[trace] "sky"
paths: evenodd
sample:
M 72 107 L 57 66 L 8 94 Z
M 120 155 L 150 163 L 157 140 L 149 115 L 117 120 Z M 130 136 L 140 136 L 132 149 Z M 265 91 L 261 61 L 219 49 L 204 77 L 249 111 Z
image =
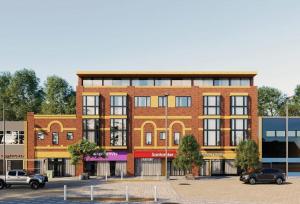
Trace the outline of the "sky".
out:
M 5 0 L 0 0 L 0 71 L 14 71 L 24 68 L 34 69 L 43 83 L 48 75 L 58 75 L 68 80 L 72 86 L 76 86 L 76 71 L 80 70 L 119 71 L 133 70 L 158 71 L 258 71 L 255 82 L 259 86 L 270 86 L 278 88 L 289 95 L 293 93 L 295 86 L 300 83 L 300 0 L 294 0 L 183 0 L 80 0 Z

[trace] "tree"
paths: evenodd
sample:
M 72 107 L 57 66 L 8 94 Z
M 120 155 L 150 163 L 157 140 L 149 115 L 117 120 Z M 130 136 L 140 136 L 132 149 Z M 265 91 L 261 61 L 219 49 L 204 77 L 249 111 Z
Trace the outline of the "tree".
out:
M 88 156 L 99 156 L 103 158 L 107 157 L 106 156 L 105 151 L 95 143 L 92 143 L 87 140 L 83 140 L 79 143 L 73 144 L 68 146 L 68 152 L 70 153 L 71 157 L 71 162 L 73 165 L 77 165 L 79 161 L 81 161 Z
M 246 140 L 241 142 L 240 142 L 236 150 L 236 156 L 235 163 L 236 167 L 240 167 L 242 169 L 249 171 L 258 167 L 259 167 L 260 162 L 259 161 L 259 155 L 258 146 L 255 141 L 251 140 Z
M 3 103 L 5 103 L 5 107 L 6 105 L 8 97 L 9 99 L 8 92 L 8 87 L 10 83 L 12 77 L 10 73 L 8 72 L 3 72 L 1 73 L 0 74 L 0 111 L 1 109 L 0 119 L 3 120 L 3 113 L 2 115 L 3 109 Z M 13 118 L 14 114 L 12 110 L 7 108 L 6 107 L 5 113 L 6 116 L 4 117 L 9 119 Z
M 67 81 L 57 76 L 51 76 L 49 77 L 48 77 L 44 86 L 45 99 L 42 104 L 41 111 L 42 113 L 47 114 L 71 114 L 75 113 L 75 93 L 72 88 L 68 83 Z
M 203 158 L 200 152 L 200 148 L 198 143 L 193 135 L 188 135 L 184 137 L 183 137 L 179 145 L 179 148 L 176 157 L 173 161 L 174 164 L 176 168 L 186 171 L 191 171 L 194 166 L 198 166 L 199 167 L 201 166 L 203 162 Z
M 43 93 L 41 88 L 39 85 L 39 79 L 33 70 L 24 69 L 16 72 L 12 77 L 7 76 L 5 80 L 8 84 L 6 88 L 4 100 L 6 107 L 10 107 L 6 111 L 7 115 L 6 120 L 24 120 L 26 116 L 27 112 L 39 112 L 41 103 L 43 99 Z M 9 83 L 8 81 L 9 78 Z
M 285 101 L 285 97 L 282 93 L 282 92 L 275 88 L 265 86 L 258 89 L 258 103 L 259 115 L 264 116 L 276 116 L 280 115 L 280 111 Z

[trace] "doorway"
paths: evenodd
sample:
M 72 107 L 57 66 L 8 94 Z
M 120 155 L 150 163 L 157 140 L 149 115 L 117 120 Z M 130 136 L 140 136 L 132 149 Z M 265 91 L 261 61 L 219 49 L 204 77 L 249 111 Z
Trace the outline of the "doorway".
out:
M 60 158 L 56 158 L 54 159 L 49 159 L 48 162 L 48 168 L 49 170 L 53 170 L 53 176 L 56 177 L 63 177 L 64 175 L 65 163 L 65 159 Z
M 110 161 L 110 172 L 111 176 L 117 176 L 115 175 L 116 165 L 116 161 Z

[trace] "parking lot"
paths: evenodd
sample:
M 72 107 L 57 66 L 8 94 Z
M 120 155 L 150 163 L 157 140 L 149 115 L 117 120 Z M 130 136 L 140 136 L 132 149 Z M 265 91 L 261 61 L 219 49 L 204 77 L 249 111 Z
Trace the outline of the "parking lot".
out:
M 182 203 L 194 203 L 219 204 L 223 203 L 227 204 L 231 203 L 238 204 L 238 203 L 245 204 L 252 203 L 263 204 L 292 203 L 290 204 L 300 203 L 300 197 L 296 194 L 300 188 L 300 177 L 289 178 L 288 183 L 282 185 L 270 184 L 258 184 L 253 186 L 241 183 L 237 177 L 220 177 L 200 178 L 196 180 L 185 180 L 184 178 L 174 177 L 170 181 L 156 180 L 158 178 L 136 178 L 120 180 L 121 179 L 111 179 L 107 182 L 103 179 L 92 179 L 84 181 L 80 181 L 76 178 L 66 178 L 54 179 L 48 183 L 45 188 L 37 190 L 32 190 L 26 186 L 14 186 L 10 189 L 5 189 L 0 191 L 0 203 L 75 203 L 90 203 L 90 186 L 94 185 L 94 202 L 103 202 L 116 203 L 125 202 L 126 185 L 128 188 L 128 192 L 130 200 L 139 203 L 147 202 L 154 203 L 154 186 L 157 186 L 158 203 L 165 203 L 171 202 Z M 67 190 L 68 202 L 63 201 L 63 186 L 67 184 Z

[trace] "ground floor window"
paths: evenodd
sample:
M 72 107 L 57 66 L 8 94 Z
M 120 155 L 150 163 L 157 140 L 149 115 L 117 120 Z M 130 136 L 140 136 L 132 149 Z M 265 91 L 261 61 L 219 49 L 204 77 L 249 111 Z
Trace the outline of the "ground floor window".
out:
M 211 176 L 224 175 L 236 175 L 237 173 L 237 168 L 235 167 L 234 160 L 204 160 L 204 162 L 200 169 L 200 173 L 199 171 L 200 176 L 208 176 L 213 175 Z
M 122 172 L 124 177 L 127 175 L 127 162 L 125 161 L 88 161 L 90 162 L 85 162 L 85 171 L 89 173 L 90 176 L 121 176 Z

